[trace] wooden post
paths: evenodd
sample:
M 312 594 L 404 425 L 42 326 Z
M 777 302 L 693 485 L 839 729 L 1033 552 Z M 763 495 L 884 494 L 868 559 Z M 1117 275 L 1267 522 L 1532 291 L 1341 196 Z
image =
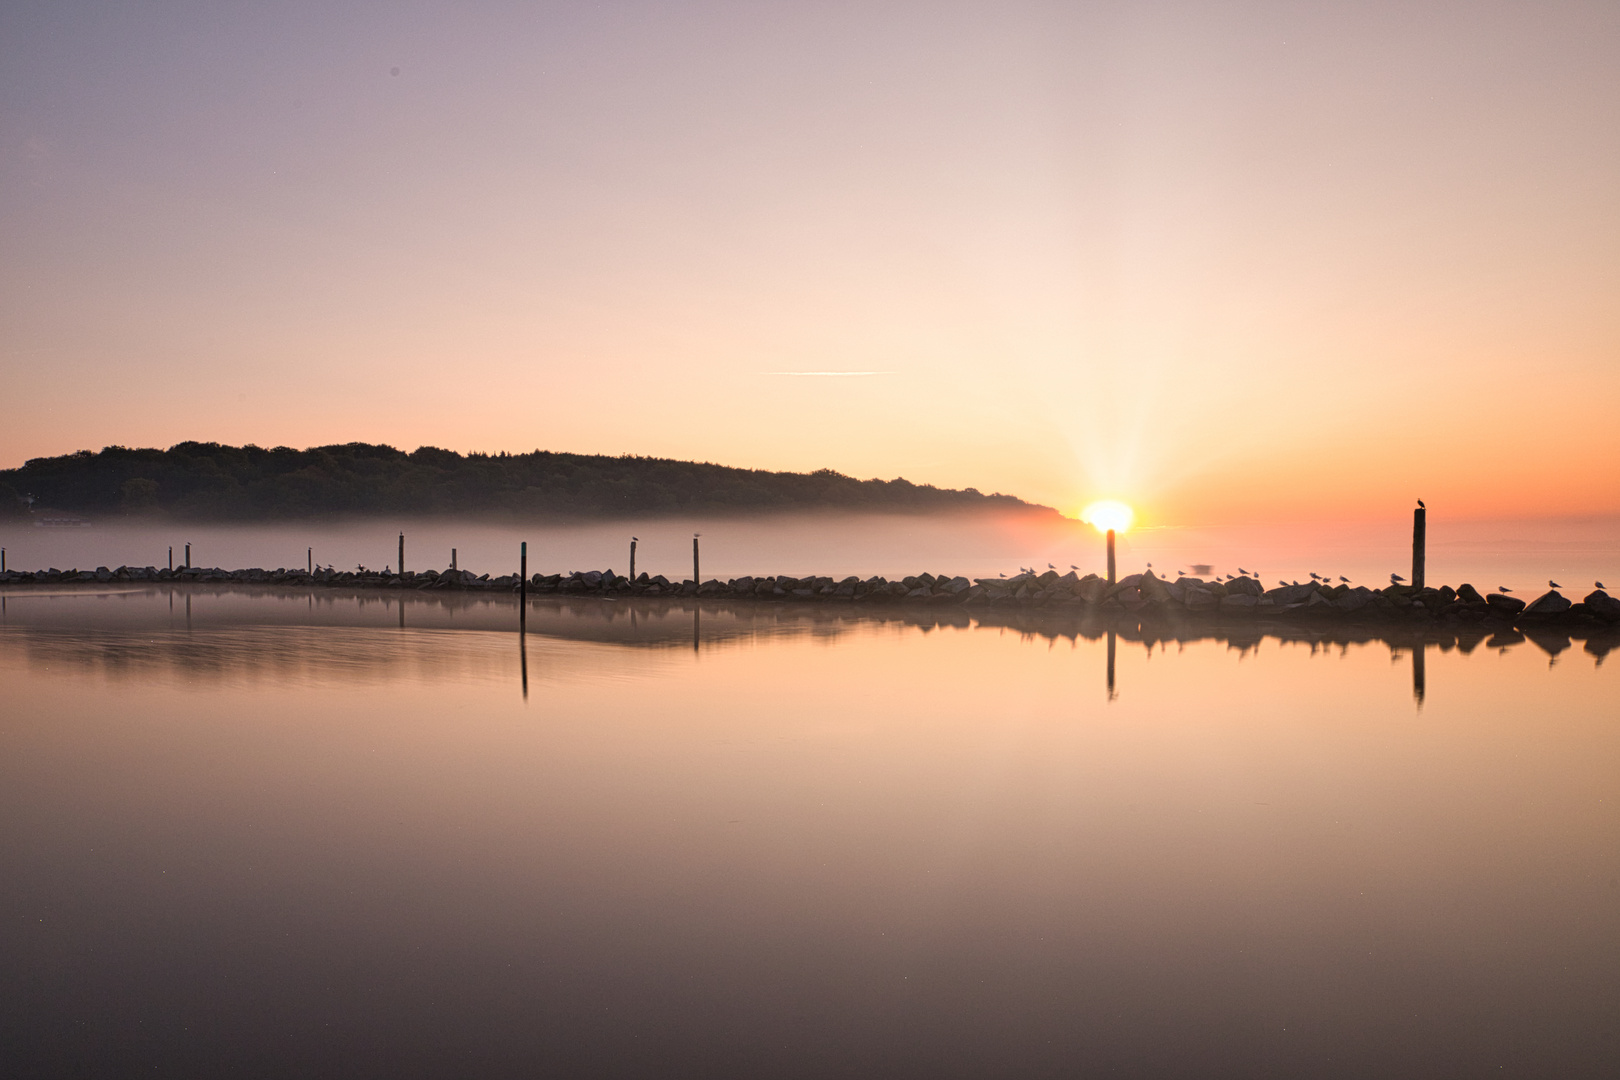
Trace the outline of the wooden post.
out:
M 694 574 L 693 579 L 695 588 L 701 584 L 699 565 L 699 544 L 698 535 L 694 533 L 693 546 L 693 558 Z
M 637 544 L 637 538 L 632 537 L 630 545 L 629 564 L 629 580 L 633 586 L 636 579 L 635 565 Z
M 1107 583 L 1111 586 L 1116 583 L 1116 535 L 1115 530 L 1109 529 L 1106 534 L 1107 568 Z
M 405 571 L 405 540 L 403 532 L 399 533 L 398 548 L 398 575 L 402 577 Z
M 1420 507 L 1414 510 L 1413 541 L 1413 554 L 1411 582 L 1414 589 L 1423 589 L 1425 584 L 1426 542 L 1426 509 Z
M 520 545 L 520 632 L 526 630 L 527 589 L 528 585 L 527 564 L 527 543 L 523 541 Z
M 168 569 L 171 573 L 173 569 L 173 548 L 171 544 L 168 548 Z
M 307 570 L 312 576 L 313 570 L 312 547 L 308 547 L 306 555 L 307 557 Z
M 191 567 L 191 546 L 188 542 L 185 546 L 185 568 L 188 569 Z
M 5 549 L 0 546 L 0 573 L 6 572 L 5 559 Z

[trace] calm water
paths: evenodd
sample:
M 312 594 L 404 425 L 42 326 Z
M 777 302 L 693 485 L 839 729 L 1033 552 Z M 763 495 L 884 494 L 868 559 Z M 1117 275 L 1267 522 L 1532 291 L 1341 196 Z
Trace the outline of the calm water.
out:
M 541 602 L 520 643 L 511 602 L 479 599 L 135 590 L 6 594 L 0 629 L 0 1073 L 9 1076 L 1607 1076 L 1620 1053 L 1620 684 L 1603 642 L 1479 642 L 1424 650 L 1426 698 L 1415 701 L 1411 643 L 1116 639 L 1113 693 L 1098 627 L 870 618 L 816 610 Z

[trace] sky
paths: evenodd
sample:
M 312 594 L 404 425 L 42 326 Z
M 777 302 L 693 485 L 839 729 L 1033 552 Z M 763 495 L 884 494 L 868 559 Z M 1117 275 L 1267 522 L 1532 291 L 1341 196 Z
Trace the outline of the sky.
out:
M 1415 497 L 1456 517 L 1592 516 L 1620 511 L 1620 8 L 1608 3 L 458 3 L 9 2 L 0 8 L 0 468 L 77 449 L 200 441 L 300 446 L 356 441 L 483 451 L 542 449 L 700 459 L 746 467 L 839 472 L 1012 493 L 1071 512 L 1105 496 L 1133 503 L 1146 524 L 1359 519 L 1407 513 Z

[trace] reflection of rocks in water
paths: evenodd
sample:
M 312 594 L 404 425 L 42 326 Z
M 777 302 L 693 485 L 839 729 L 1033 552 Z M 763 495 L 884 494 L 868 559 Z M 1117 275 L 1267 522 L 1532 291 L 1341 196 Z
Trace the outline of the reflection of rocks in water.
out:
M 157 665 L 198 677 L 251 678 L 255 672 L 346 680 L 414 670 L 426 674 L 499 670 L 512 663 L 504 635 L 518 632 L 516 605 L 510 598 L 451 593 L 401 594 L 231 587 L 185 590 L 188 614 L 165 588 L 17 597 L 7 606 L 6 628 L 37 662 L 83 664 L 114 675 Z M 806 636 L 829 639 L 882 627 L 908 628 L 925 634 L 941 629 L 1005 629 L 1039 641 L 1101 641 L 1106 634 L 1149 648 L 1166 643 L 1217 642 L 1244 655 L 1267 639 L 1323 647 L 1381 643 L 1406 653 L 1425 646 L 1471 653 L 1480 645 L 1507 649 L 1530 640 L 1554 657 L 1572 646 L 1571 632 L 1562 627 L 1484 628 L 1473 626 L 1275 623 L 1244 620 L 1229 624 L 1149 619 L 1097 609 L 969 611 L 956 607 L 897 607 L 866 609 L 817 603 L 796 604 L 659 599 L 611 600 L 593 597 L 549 597 L 530 601 L 527 620 L 528 646 L 542 666 L 546 639 L 622 647 L 722 649 L 767 639 Z M 1620 642 L 1620 630 L 1573 632 L 1589 654 L 1601 659 Z

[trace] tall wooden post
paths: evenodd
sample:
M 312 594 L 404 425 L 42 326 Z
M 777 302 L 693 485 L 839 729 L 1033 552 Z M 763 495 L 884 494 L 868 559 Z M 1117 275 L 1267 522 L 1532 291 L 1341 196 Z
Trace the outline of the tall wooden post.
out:
M 185 546 L 185 568 L 188 569 L 191 567 L 191 546 L 188 542 Z
M 451 570 L 457 570 L 457 549 L 452 547 L 450 566 Z
M 520 550 L 520 632 L 526 630 L 527 592 L 528 583 L 527 566 L 527 542 L 521 542 Z
M 405 540 L 403 532 L 399 533 L 398 550 L 397 573 L 403 577 L 405 570 Z
M 6 572 L 5 559 L 5 549 L 0 546 L 0 573 Z
M 168 568 L 171 573 L 173 569 L 173 548 L 171 544 L 168 548 Z
M 1414 589 L 1421 589 L 1425 587 L 1426 537 L 1426 509 L 1420 507 L 1414 510 L 1413 541 L 1413 555 L 1411 581 Z
M 312 546 L 307 548 L 306 554 L 307 564 L 307 572 L 312 575 L 313 569 Z
M 636 579 L 635 561 L 636 561 L 637 538 L 632 537 L 630 545 L 629 562 L 629 579 L 633 586 Z
M 1115 530 L 1109 529 L 1106 534 L 1107 570 L 1107 582 L 1110 586 L 1116 583 L 1116 535 Z
M 696 533 L 693 540 L 693 562 L 694 570 L 693 574 L 694 588 L 701 584 L 701 579 L 699 569 L 699 541 Z

